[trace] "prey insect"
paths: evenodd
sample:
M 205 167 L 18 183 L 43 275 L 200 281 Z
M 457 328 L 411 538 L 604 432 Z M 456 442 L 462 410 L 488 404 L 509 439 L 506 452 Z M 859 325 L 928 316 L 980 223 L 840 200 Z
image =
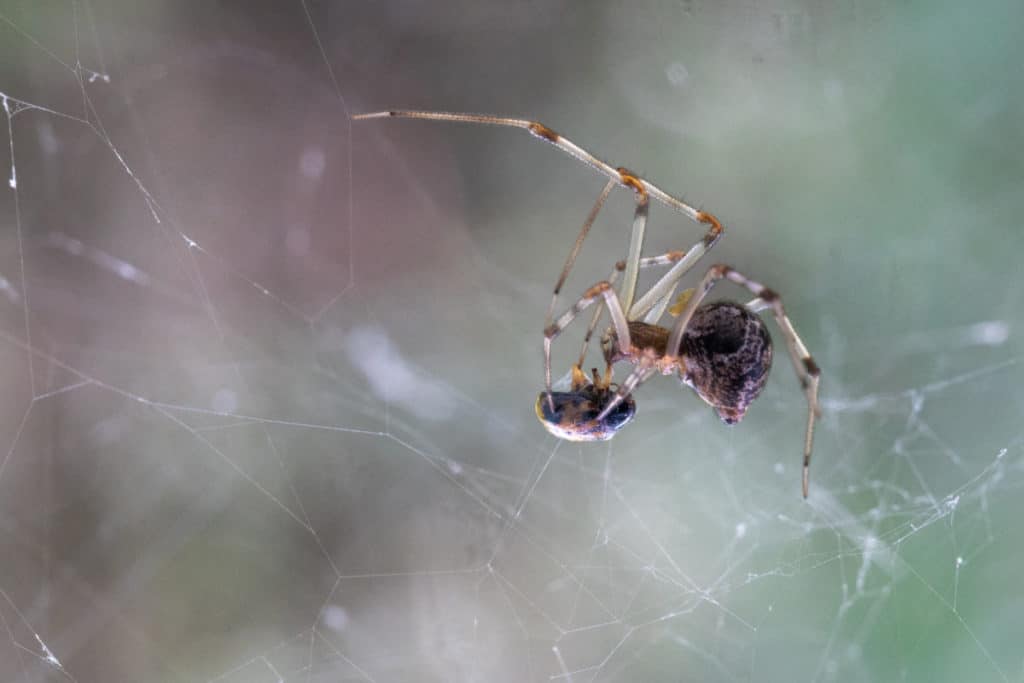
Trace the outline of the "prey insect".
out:
M 357 115 L 353 119 L 402 118 L 490 125 L 519 128 L 569 154 L 608 178 L 580 231 L 556 283 L 543 331 L 544 387 L 535 407 L 539 421 L 555 437 L 577 441 L 607 440 L 634 418 L 636 408 L 632 396 L 639 386 L 656 374 L 678 376 L 728 424 L 738 423 L 765 386 L 773 358 L 771 338 L 758 312 L 770 310 L 778 325 L 808 406 L 804 433 L 802 492 L 807 497 L 815 421 L 819 413 L 818 395 L 820 371 L 786 313 L 779 294 L 724 263 L 710 266 L 695 289 L 684 291 L 672 306 L 681 280 L 721 238 L 724 228 L 715 216 L 690 205 L 626 169 L 610 165 L 543 124 L 532 120 L 474 114 L 401 110 Z M 627 257 L 615 263 L 608 278 L 591 286 L 559 317 L 554 316 L 559 296 L 584 241 L 610 193 L 618 185 L 633 192 L 634 214 Z M 688 249 L 644 257 L 642 252 L 651 198 L 705 227 L 704 235 Z M 572 369 L 573 383 L 569 393 L 552 390 L 551 345 L 579 315 L 596 304 L 584 336 L 580 357 Z M 581 369 L 592 337 L 606 311 L 611 322 L 600 337 L 606 366 L 604 378 L 587 379 Z M 748 291 L 754 298 L 744 304 L 729 301 L 703 302 L 711 290 L 724 279 Z M 645 292 L 637 292 L 638 275 L 643 268 L 668 268 Z M 622 360 L 634 366 L 625 380 L 617 385 L 611 384 L 612 366 Z M 670 326 L 658 325 L 667 312 L 676 318 Z
M 569 392 L 542 391 L 534 405 L 537 417 L 548 431 L 559 438 L 571 441 L 604 441 L 612 438 L 618 431 L 635 417 L 636 406 L 632 396 L 626 396 L 609 410 L 605 410 L 615 398 L 617 392 L 607 372 L 604 378 L 599 377 L 596 368 L 592 372 L 592 380 L 586 377 L 577 364 L 572 367 L 572 388 Z

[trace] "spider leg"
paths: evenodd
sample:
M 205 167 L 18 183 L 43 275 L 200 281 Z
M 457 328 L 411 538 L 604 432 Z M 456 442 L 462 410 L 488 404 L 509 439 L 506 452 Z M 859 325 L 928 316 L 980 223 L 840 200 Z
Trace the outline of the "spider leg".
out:
M 630 335 L 627 321 L 621 305 L 611 283 L 607 279 L 590 287 L 577 302 L 556 320 L 544 329 L 545 390 L 551 401 L 551 344 L 572 321 L 587 308 L 602 298 L 606 306 L 619 339 L 627 349 L 630 343 Z
M 757 313 L 771 307 L 771 304 L 765 301 L 761 297 L 757 297 L 743 305 L 751 311 Z
M 645 322 L 655 323 L 661 316 L 660 312 L 655 318 L 654 313 L 659 307 L 663 311 L 675 288 L 682 277 L 704 256 L 715 242 L 708 243 L 706 239 L 697 243 L 686 252 L 672 251 L 662 255 L 641 260 L 641 266 L 674 264 L 628 311 L 629 320 L 636 320 L 649 313 L 645 318 Z
M 649 204 L 648 195 L 638 178 L 621 169 L 624 179 L 628 178 L 629 186 L 634 190 L 635 204 L 634 219 L 631 232 L 629 249 L 625 263 L 625 270 L 623 282 L 620 292 L 620 297 L 623 308 L 627 312 L 631 309 L 635 295 L 637 282 L 639 274 L 644 236 L 649 213 Z
M 598 423 L 605 418 L 620 402 L 632 394 L 638 386 L 647 380 L 656 372 L 653 366 L 652 359 L 644 357 L 636 365 L 627 377 L 619 386 L 614 397 L 602 410 L 595 419 Z
M 552 326 L 554 312 L 558 298 L 585 240 L 597 217 L 616 183 L 609 180 L 597 198 L 582 226 L 572 247 L 553 290 L 552 298 L 545 319 L 545 331 Z M 545 338 L 545 361 L 544 366 L 547 398 L 549 407 L 553 412 L 554 406 L 551 391 L 550 342 Z M 590 329 L 595 328 L 604 308 L 603 302 L 598 305 L 591 322 Z M 582 346 L 579 360 L 576 365 L 581 366 L 584 361 L 589 340 L 589 332 Z M 609 276 L 608 282 L 613 284 L 618 275 L 619 269 L 618 265 Z
M 649 213 L 649 202 L 647 192 L 636 177 L 623 170 L 621 180 L 635 191 L 635 208 L 628 255 L 626 261 L 617 263 L 606 282 L 609 286 L 613 285 L 620 272 L 624 271 L 624 280 L 616 303 L 625 322 L 624 311 L 629 309 L 635 292 L 641 261 L 644 234 Z M 570 252 L 554 289 L 552 299 L 545 322 L 545 330 L 551 329 L 553 313 L 558 297 L 586 237 L 615 184 L 611 179 L 603 189 L 584 223 Z M 602 301 L 592 317 L 583 341 L 577 365 L 582 365 L 591 339 L 604 309 Z M 545 374 L 550 400 L 550 339 L 545 335 Z M 615 314 L 609 306 L 612 317 L 615 323 Z M 656 261 L 646 265 L 659 265 Z M 565 326 L 573 319 L 569 318 Z
M 554 288 L 551 302 L 545 320 L 545 328 L 551 324 L 557 299 L 581 249 L 584 241 L 615 184 L 613 181 L 609 181 L 603 189 L 583 224 L 578 234 L 575 242 L 563 266 L 562 270 Z
M 634 297 L 640 269 L 649 265 L 659 265 L 656 263 L 646 264 L 641 257 L 644 235 L 649 213 L 649 203 L 646 191 L 634 176 L 630 176 L 635 195 L 635 209 L 627 260 L 618 262 L 609 278 L 609 283 L 614 283 L 619 273 L 624 271 L 624 279 L 619 292 L 619 300 L 623 311 L 629 311 Z M 579 364 L 583 363 L 588 347 L 601 316 L 603 304 L 595 312 L 587 329 L 581 349 Z
M 692 220 L 709 226 L 705 242 L 715 243 L 723 231 L 723 227 L 716 217 L 709 213 L 700 210 L 673 196 L 646 180 L 638 177 L 622 168 L 615 167 L 600 159 L 540 122 L 524 119 L 476 114 L 406 110 L 393 110 L 354 115 L 352 120 L 361 120 L 383 118 L 402 118 L 502 126 L 522 129 L 551 144 L 601 173 L 616 183 L 635 190 L 638 183 L 647 194 L 674 210 L 687 216 Z
M 661 319 L 672 300 L 678 285 L 676 282 L 666 293 L 651 309 L 644 317 L 643 322 L 654 324 Z
M 785 312 L 780 295 L 768 288 L 726 265 L 716 264 L 709 269 L 673 328 L 666 347 L 666 357 L 677 355 L 684 332 L 697 308 L 708 293 L 721 279 L 727 279 L 751 292 L 756 298 L 746 305 L 752 310 L 771 308 L 785 340 L 794 369 L 804 391 L 808 406 L 808 412 L 803 459 L 802 490 L 804 498 L 808 497 L 809 479 L 809 468 L 812 451 L 815 420 L 820 412 L 818 397 L 820 377 L 820 370 L 807 349 Z
M 604 309 L 604 303 L 602 299 L 598 304 L 585 333 L 581 347 L 579 358 L 576 364 L 581 366 L 584 362 L 589 346 Z M 624 267 L 624 262 L 618 262 L 607 280 L 610 284 L 614 285 L 620 273 Z
M 627 314 L 627 320 L 632 321 L 647 313 L 644 322 L 653 323 L 660 319 L 671 300 L 679 281 L 693 265 L 698 260 L 708 251 L 702 242 L 691 248 L 688 252 L 672 251 L 657 256 L 641 258 L 638 265 L 639 269 L 675 264 L 672 269 L 663 275 L 640 300 L 636 302 Z M 585 335 L 578 364 L 582 365 L 586 352 L 603 310 L 602 303 L 593 317 Z M 613 284 L 624 265 L 621 261 L 610 276 L 608 281 Z

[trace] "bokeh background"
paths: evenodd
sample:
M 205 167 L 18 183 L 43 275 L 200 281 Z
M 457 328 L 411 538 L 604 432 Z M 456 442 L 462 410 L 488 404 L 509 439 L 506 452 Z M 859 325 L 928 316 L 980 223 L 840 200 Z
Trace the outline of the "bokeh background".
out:
M 543 2 L 171 2 L 167 0 L 0 1 L 0 343 L 0 681 L 43 681 L 1022 681 L 1024 446 L 1022 345 L 1024 125 L 1020 2 Z M 399 107 L 496 113 L 537 118 L 615 164 L 625 165 L 723 219 L 728 232 L 704 265 L 726 261 L 778 290 L 823 371 L 823 402 L 808 502 L 798 492 L 804 398 L 783 356 L 744 423 L 730 429 L 674 379 L 657 377 L 638 391 L 639 417 L 607 444 L 560 444 L 537 425 L 532 404 L 541 386 L 541 331 L 553 281 L 603 181 L 593 171 L 516 130 L 409 121 L 350 121 L 350 114 Z M 575 297 L 625 254 L 632 198 L 620 189 L 608 203 L 565 290 Z M 645 253 L 687 248 L 702 234 L 696 225 L 655 205 Z M 566 371 L 582 334 L 574 328 L 558 344 L 555 370 Z

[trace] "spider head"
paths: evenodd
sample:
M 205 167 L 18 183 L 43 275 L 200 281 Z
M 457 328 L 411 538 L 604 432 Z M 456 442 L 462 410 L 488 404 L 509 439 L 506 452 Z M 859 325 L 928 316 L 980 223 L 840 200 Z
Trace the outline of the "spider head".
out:
M 547 392 L 540 392 L 535 407 L 535 412 L 540 422 L 548 432 L 561 439 L 578 442 L 603 441 L 610 439 L 635 417 L 636 405 L 631 396 L 620 401 L 604 418 L 597 420 L 598 416 L 616 394 L 610 389 L 588 384 L 569 392 L 552 392 L 549 400 Z

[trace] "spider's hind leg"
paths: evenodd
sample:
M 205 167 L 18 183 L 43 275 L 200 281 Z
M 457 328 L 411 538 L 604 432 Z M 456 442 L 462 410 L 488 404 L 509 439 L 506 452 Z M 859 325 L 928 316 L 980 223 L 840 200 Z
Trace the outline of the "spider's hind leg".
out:
M 807 498 L 809 486 L 809 467 L 813 445 L 814 423 L 820 412 L 818 397 L 820 378 L 820 370 L 786 314 L 779 294 L 725 264 L 716 264 L 709 269 L 674 325 L 668 344 L 669 353 L 678 353 L 683 339 L 698 307 L 711 289 L 722 279 L 727 279 L 751 292 L 756 298 L 747 304 L 749 310 L 771 308 L 783 335 L 794 370 L 804 391 L 808 407 L 803 460 L 802 493 Z

